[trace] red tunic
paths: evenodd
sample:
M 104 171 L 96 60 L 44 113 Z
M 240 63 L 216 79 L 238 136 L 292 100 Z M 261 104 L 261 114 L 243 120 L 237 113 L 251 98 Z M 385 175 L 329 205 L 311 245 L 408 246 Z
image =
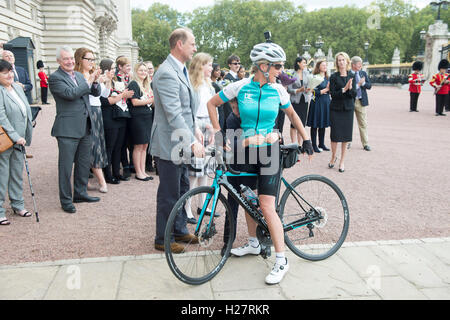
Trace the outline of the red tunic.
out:
M 447 73 L 442 74 L 438 73 L 434 75 L 433 75 L 432 79 L 429 84 L 435 88 L 438 86 L 440 86 L 442 82 L 449 79 L 449 74 Z M 443 95 L 449 94 L 450 88 L 450 84 L 446 83 L 448 84 L 444 84 L 436 94 Z
M 41 89 L 42 87 L 47 88 L 48 86 L 48 77 L 46 73 L 44 72 L 39 72 L 38 75 L 40 79 L 40 85 Z
M 409 75 L 409 79 L 408 80 L 410 85 L 409 87 L 409 91 L 415 93 L 421 93 L 421 87 L 423 84 L 424 78 L 423 74 L 422 74 L 413 73 Z

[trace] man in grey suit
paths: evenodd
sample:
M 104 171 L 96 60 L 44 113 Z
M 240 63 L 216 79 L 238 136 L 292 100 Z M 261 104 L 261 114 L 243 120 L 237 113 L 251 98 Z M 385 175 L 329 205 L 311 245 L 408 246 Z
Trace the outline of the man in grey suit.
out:
M 191 59 L 196 51 L 195 38 L 189 29 L 181 28 L 173 31 L 169 39 L 171 53 L 155 73 L 152 84 L 154 93 L 155 116 L 151 134 L 150 153 L 157 158 L 157 165 L 160 181 L 157 193 L 157 207 L 156 226 L 155 249 L 164 251 L 164 235 L 168 217 L 175 203 L 189 188 L 188 169 L 180 161 L 180 153 L 189 158 L 192 151 L 196 157 L 204 157 L 204 148 L 201 142 L 203 138 L 195 124 L 195 115 L 197 108 L 185 63 Z M 175 242 L 197 243 L 198 239 L 188 232 L 186 225 L 188 219 L 185 212 L 176 219 L 171 248 L 172 252 L 179 253 L 184 250 L 184 246 Z
M 59 151 L 58 169 L 59 193 L 61 205 L 64 211 L 68 213 L 75 213 L 76 209 L 72 202 L 96 202 L 101 200 L 97 197 L 90 197 L 87 193 L 87 187 L 89 176 L 91 140 L 90 134 L 91 128 L 91 109 L 89 101 L 89 94 L 100 96 L 100 86 L 96 83 L 99 73 L 95 71 L 87 81 L 82 74 L 74 71 L 75 63 L 73 52 L 70 47 L 64 46 L 57 50 L 57 60 L 60 66 L 49 78 L 49 86 L 56 103 L 56 116 L 51 133 L 57 139 Z M 72 196 L 71 177 L 74 164 L 74 191 Z

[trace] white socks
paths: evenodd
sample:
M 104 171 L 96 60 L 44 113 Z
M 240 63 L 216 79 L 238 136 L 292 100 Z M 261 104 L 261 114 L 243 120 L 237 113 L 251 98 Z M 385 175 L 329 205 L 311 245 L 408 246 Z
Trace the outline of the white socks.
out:
M 253 237 L 249 237 L 249 239 L 248 237 L 249 243 L 252 247 L 257 248 L 259 245 L 259 241 L 258 239 Z
M 276 263 L 280 265 L 284 265 L 287 264 L 287 260 L 285 256 L 285 253 L 283 252 L 281 253 L 276 253 Z

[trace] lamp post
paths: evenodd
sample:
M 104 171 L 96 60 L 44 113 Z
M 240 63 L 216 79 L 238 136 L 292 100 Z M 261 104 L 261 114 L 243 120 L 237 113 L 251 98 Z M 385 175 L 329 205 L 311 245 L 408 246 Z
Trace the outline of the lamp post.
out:
M 315 43 L 315 46 L 317 49 L 316 53 L 314 55 L 314 61 L 316 62 L 325 58 L 325 54 L 323 53 L 322 48 L 324 44 L 324 41 L 323 41 L 321 36 L 318 36 L 318 38 Z
M 364 64 L 368 64 L 369 60 L 368 62 L 368 50 L 370 45 L 368 41 L 366 41 L 364 45 L 365 54 L 364 63 Z
M 324 43 L 321 36 L 318 36 L 318 38 L 316 42 L 315 41 L 315 46 L 317 49 L 321 49 L 323 47 Z
M 308 61 L 309 61 L 311 57 L 308 51 L 310 50 L 311 46 L 309 43 L 309 42 L 306 38 L 304 45 L 303 43 L 302 48 L 304 52 L 302 56 Z
M 450 4 L 450 1 L 442 0 L 438 0 L 440 1 L 434 1 L 430 3 L 430 4 L 433 9 L 438 11 L 437 21 L 438 20 L 440 20 L 441 8 L 445 10 L 447 9 L 449 4 Z

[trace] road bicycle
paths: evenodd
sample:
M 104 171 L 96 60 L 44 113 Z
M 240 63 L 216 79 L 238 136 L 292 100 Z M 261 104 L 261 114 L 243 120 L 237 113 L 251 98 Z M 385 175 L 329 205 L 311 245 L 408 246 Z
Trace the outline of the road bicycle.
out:
M 257 224 L 257 237 L 261 245 L 261 256 L 265 259 L 270 256 L 272 243 L 267 222 L 259 211 L 229 183 L 228 177 L 256 177 L 258 174 L 236 171 L 226 162 L 227 152 L 214 147 L 211 151 L 211 158 L 216 162 L 212 186 L 203 186 L 190 190 L 177 201 L 169 216 L 165 231 L 165 255 L 170 269 L 179 280 L 192 285 L 200 285 L 210 280 L 220 272 L 229 257 L 235 237 L 234 218 L 224 193 L 225 189 L 251 217 Z M 308 175 L 301 177 L 290 183 L 283 177 L 283 170 L 297 164 L 298 155 L 302 153 L 302 148 L 296 144 L 280 145 L 280 159 L 278 191 L 276 197 L 276 210 L 283 224 L 286 245 L 297 256 L 312 261 L 324 260 L 334 254 L 343 244 L 349 228 L 349 208 L 343 193 L 336 184 L 327 178 L 319 175 Z M 175 222 L 178 215 L 186 215 L 189 210 L 197 219 L 197 224 L 187 224 L 189 232 L 199 239 L 186 244 L 183 253 L 175 253 L 171 251 L 171 244 Z M 285 189 L 280 198 L 282 185 Z

